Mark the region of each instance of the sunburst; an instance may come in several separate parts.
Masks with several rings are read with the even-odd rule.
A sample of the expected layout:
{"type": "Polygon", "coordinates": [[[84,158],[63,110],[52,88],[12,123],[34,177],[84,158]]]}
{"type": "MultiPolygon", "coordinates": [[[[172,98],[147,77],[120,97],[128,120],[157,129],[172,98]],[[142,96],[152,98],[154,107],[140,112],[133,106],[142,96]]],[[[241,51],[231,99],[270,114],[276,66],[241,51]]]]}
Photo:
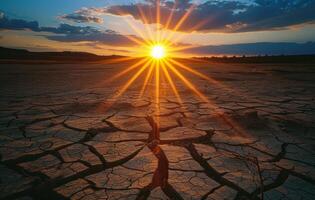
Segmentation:
{"type": "MultiPolygon", "coordinates": [[[[147,88],[147,87],[154,78],[155,91],[152,93],[155,95],[156,115],[156,120],[159,124],[160,94],[161,77],[164,77],[172,92],[175,96],[181,105],[183,101],[175,82],[174,78],[181,81],[182,85],[190,89],[193,94],[203,102],[205,102],[214,109],[221,110],[215,103],[211,101],[185,76],[183,72],[187,72],[209,82],[211,84],[218,85],[222,88],[228,91],[232,91],[232,89],[212,78],[207,76],[177,60],[175,55],[182,50],[191,47],[183,46],[176,43],[182,39],[177,36],[175,38],[175,33],[185,22],[189,17],[196,5],[192,4],[177,22],[171,31],[163,31],[161,29],[168,30],[172,20],[176,7],[176,3],[172,8],[165,25],[161,28],[160,21],[160,1],[156,0],[156,31],[154,34],[149,26],[148,19],[145,17],[144,12],[141,7],[138,7],[141,19],[144,23],[146,31],[142,32],[134,26],[130,20],[126,21],[134,31],[143,38],[140,40],[128,35],[127,38],[139,45],[137,53],[142,57],[139,61],[120,72],[108,80],[112,81],[124,75],[133,71],[134,73],[113,97],[114,100],[119,98],[143,73],[145,78],[138,97],[142,98],[147,88]],[[136,73],[133,69],[137,69],[136,73]]],[[[222,112],[218,112],[227,121],[232,123],[237,127],[235,122],[222,112]]],[[[207,20],[199,22],[195,27],[197,28],[207,22],[207,20]]],[[[239,128],[239,131],[242,135],[245,131],[239,128]]]]}
{"type": "Polygon", "coordinates": [[[181,39],[177,36],[175,39],[175,32],[185,23],[195,6],[193,3],[191,6],[175,24],[173,30],[167,31],[173,19],[174,13],[176,9],[176,5],[175,3],[172,9],[163,28],[160,23],[160,1],[156,0],[156,30],[154,33],[149,25],[148,20],[144,14],[144,12],[140,6],[138,8],[139,13],[144,24],[146,31],[140,31],[131,21],[126,18],[126,21],[130,26],[141,38],[141,40],[135,37],[128,35],[127,38],[139,45],[137,53],[144,58],[120,72],[110,79],[110,82],[130,72],[135,72],[132,76],[120,89],[114,97],[115,99],[121,96],[142,74],[146,72],[143,84],[141,88],[139,97],[142,97],[146,90],[148,85],[154,76],[155,93],[154,91],[156,104],[159,105],[160,93],[161,76],[165,77],[165,79],[179,102],[181,103],[182,99],[173,79],[175,76],[179,80],[203,101],[208,101],[206,97],[190,82],[178,68],[183,69],[200,77],[209,80],[206,76],[190,67],[176,61],[175,55],[183,49],[187,48],[187,46],[182,46],[176,43],[181,39]],[[137,69],[136,73],[133,69],[137,69]]]}
{"type": "MultiPolygon", "coordinates": [[[[108,81],[112,81],[128,73],[133,72],[133,76],[123,85],[114,97],[117,98],[127,91],[130,86],[144,73],[146,73],[144,81],[140,91],[140,98],[145,94],[148,85],[153,80],[152,77],[154,77],[155,95],[156,104],[159,105],[160,93],[160,84],[161,76],[165,77],[165,79],[178,100],[179,102],[183,102],[173,79],[173,77],[177,77],[180,80],[190,89],[202,99],[207,99],[196,88],[177,68],[180,67],[189,71],[194,71],[193,69],[183,64],[179,65],[174,56],[183,49],[187,48],[187,46],[181,46],[176,43],[180,40],[179,36],[175,38],[175,33],[185,22],[187,20],[195,5],[192,5],[177,22],[172,31],[164,31],[169,29],[169,27],[172,22],[174,13],[176,9],[176,3],[172,8],[164,28],[160,23],[160,1],[156,0],[156,24],[155,33],[149,25],[149,21],[144,14],[145,13],[140,6],[137,8],[145,27],[145,31],[139,29],[126,17],[126,21],[130,26],[141,38],[141,40],[135,37],[129,35],[125,37],[140,46],[135,51],[142,59],[117,74],[108,81]],[[135,73],[134,69],[138,69],[135,73]]],[[[198,75],[202,74],[198,72],[194,73],[198,75]]],[[[203,74],[200,78],[206,78],[203,74]]]]}

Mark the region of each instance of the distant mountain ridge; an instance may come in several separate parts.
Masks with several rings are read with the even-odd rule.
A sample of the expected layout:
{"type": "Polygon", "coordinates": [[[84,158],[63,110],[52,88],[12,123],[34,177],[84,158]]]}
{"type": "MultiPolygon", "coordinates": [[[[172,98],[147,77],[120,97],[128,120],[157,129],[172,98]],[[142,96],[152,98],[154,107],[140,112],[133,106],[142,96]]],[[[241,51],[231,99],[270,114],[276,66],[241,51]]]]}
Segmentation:
{"type": "Polygon", "coordinates": [[[69,51],[59,52],[32,52],[27,50],[21,49],[14,49],[10,48],[0,47],[0,60],[5,60],[3,59],[10,60],[46,60],[67,61],[94,61],[107,59],[115,57],[123,57],[121,56],[101,56],[90,53],[84,52],[73,52],[69,51]]]}
{"type": "MultiPolygon", "coordinates": [[[[116,58],[125,57],[120,55],[104,56],[100,56],[95,54],[84,52],[73,52],[69,51],[59,52],[33,52],[26,50],[20,49],[16,49],[0,47],[0,62],[3,63],[62,63],[85,62],[89,62],[111,60],[111,59],[116,60],[116,58]]],[[[313,54],[293,54],[287,55],[283,54],[273,55],[264,53],[258,54],[254,56],[245,56],[244,51],[239,50],[236,45],[221,45],[224,46],[232,46],[233,51],[239,51],[241,56],[221,56],[225,54],[220,54],[220,56],[215,56],[215,54],[211,56],[205,55],[201,53],[197,56],[193,57],[205,61],[227,63],[315,63],[315,49],[313,54]]],[[[218,47],[217,50],[220,50],[219,46],[206,46],[202,47],[197,48],[203,48],[218,47]]],[[[271,44],[269,43],[258,43],[263,46],[265,44],[271,44]]],[[[178,58],[181,59],[190,59],[188,58],[178,58]]],[[[247,47],[247,44],[242,44],[246,47],[247,47]]],[[[315,43],[311,43],[311,46],[315,44],[315,43]]],[[[237,55],[236,53],[231,55],[237,55]]],[[[251,49],[251,47],[247,49],[251,49]]]]}
{"type": "Polygon", "coordinates": [[[213,45],[201,46],[189,49],[186,53],[191,53],[201,55],[259,55],[315,55],[315,42],[299,43],[277,42],[260,42],[258,43],[248,43],[240,44],[218,45],[213,45]]]}

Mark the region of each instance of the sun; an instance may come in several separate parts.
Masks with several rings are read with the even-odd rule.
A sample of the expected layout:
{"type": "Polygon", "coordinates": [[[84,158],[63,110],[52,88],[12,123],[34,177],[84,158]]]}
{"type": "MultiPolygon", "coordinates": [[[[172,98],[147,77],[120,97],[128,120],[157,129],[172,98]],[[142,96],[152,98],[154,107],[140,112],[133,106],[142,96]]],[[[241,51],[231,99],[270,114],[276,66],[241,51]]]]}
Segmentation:
{"type": "MultiPolygon", "coordinates": [[[[189,79],[185,77],[185,73],[189,74],[193,74],[212,83],[218,84],[218,82],[212,79],[190,67],[180,61],[177,61],[177,57],[180,57],[182,50],[185,50],[196,47],[193,45],[184,45],[180,42],[183,38],[174,33],[183,26],[182,25],[196,6],[193,3],[190,8],[185,13],[168,32],[173,19],[173,11],[168,17],[168,21],[165,27],[161,26],[160,19],[160,1],[157,1],[156,20],[156,28],[154,29],[146,23],[144,23],[146,31],[139,30],[130,20],[126,21],[139,37],[136,37],[132,35],[125,35],[128,39],[139,46],[139,48],[132,47],[132,51],[135,51],[136,58],[141,58],[136,62],[109,79],[108,83],[118,79],[120,77],[130,72],[134,73],[122,87],[118,91],[113,97],[114,101],[127,91],[134,82],[143,78],[143,83],[139,93],[139,99],[144,96],[150,87],[154,89],[155,103],[157,115],[160,109],[160,93],[164,94],[167,90],[165,86],[168,84],[173,94],[179,103],[183,103],[181,96],[177,88],[178,82],[180,82],[193,92],[198,97],[204,102],[208,102],[208,98],[203,94],[199,90],[189,79]]],[[[131,57],[129,58],[117,58],[115,62],[118,62],[135,59],[131,57]]],[[[142,15],[143,21],[148,21],[144,15],[142,15]]],[[[177,10],[176,9],[176,3],[172,11],[177,10]]],[[[139,6],[139,12],[143,14],[139,6]]],[[[201,26],[204,23],[200,23],[201,26]]]]}
{"type": "Polygon", "coordinates": [[[161,59],[165,57],[166,56],[165,47],[162,45],[154,45],[151,50],[151,57],[153,57],[155,59],[161,59]]]}

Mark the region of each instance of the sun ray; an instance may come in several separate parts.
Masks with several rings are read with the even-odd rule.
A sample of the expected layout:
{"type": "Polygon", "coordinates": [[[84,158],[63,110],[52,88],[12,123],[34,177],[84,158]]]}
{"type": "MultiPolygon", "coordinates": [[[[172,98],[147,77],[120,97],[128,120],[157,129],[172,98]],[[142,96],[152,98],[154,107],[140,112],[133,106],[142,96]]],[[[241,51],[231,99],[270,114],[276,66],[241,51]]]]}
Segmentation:
{"type": "MultiPolygon", "coordinates": [[[[177,57],[175,56],[181,57],[186,54],[182,54],[182,52],[180,51],[191,49],[199,46],[197,45],[177,45],[177,44],[173,46],[170,46],[173,44],[169,44],[167,47],[168,51],[169,54],[174,55],[169,57],[177,57]]],[[[207,62],[204,60],[200,59],[197,61],[202,62],[207,62]]],[[[194,58],[193,58],[189,58],[189,60],[198,60],[194,58]]]]}
{"type": "Polygon", "coordinates": [[[170,62],[177,66],[186,70],[206,80],[207,80],[212,83],[216,83],[217,84],[218,82],[203,74],[183,64],[178,62],[175,60],[171,58],[170,57],[169,62],[170,62]]]}
{"type": "Polygon", "coordinates": [[[206,80],[207,80],[212,83],[220,85],[222,84],[218,81],[214,79],[199,72],[181,63],[180,63],[173,59],[169,59],[169,61],[175,65],[184,69],[206,80]]]}
{"type": "Polygon", "coordinates": [[[141,46],[145,46],[148,45],[144,42],[143,42],[135,37],[131,35],[122,35],[131,41],[141,46]]]}
{"type": "MultiPolygon", "coordinates": [[[[132,84],[142,73],[148,66],[153,61],[151,60],[146,59],[141,61],[146,61],[146,63],[128,80],[118,91],[118,92],[108,99],[110,99],[110,100],[106,102],[106,109],[108,109],[113,106],[118,99],[132,84]]],[[[141,62],[142,64],[144,63],[142,62],[141,62]]]]}
{"type": "MultiPolygon", "coordinates": [[[[133,31],[134,31],[141,37],[142,41],[138,39],[133,36],[129,35],[123,35],[126,37],[134,42],[135,42],[140,45],[144,46],[147,45],[151,45],[150,40],[146,40],[145,38],[146,38],[141,31],[137,28],[135,26],[128,18],[128,16],[124,17],[123,16],[124,21],[128,24],[133,31]]],[[[118,10],[118,14],[121,14],[119,15],[124,16],[124,12],[122,12],[119,8],[118,10]]]]}
{"type": "Polygon", "coordinates": [[[136,63],[130,66],[124,70],[119,73],[115,75],[111,78],[106,81],[107,83],[110,82],[111,82],[124,75],[130,71],[138,67],[149,60],[150,59],[142,59],[140,60],[136,63]]]}
{"type": "Polygon", "coordinates": [[[161,18],[160,13],[160,0],[156,0],[156,32],[157,30],[156,38],[157,36],[156,40],[159,44],[160,41],[160,16],[161,18]]]}
{"type": "MultiPolygon", "coordinates": [[[[171,10],[170,15],[169,15],[166,23],[164,27],[163,28],[163,29],[168,30],[168,29],[173,17],[175,9],[177,5],[177,1],[175,1],[171,10]]],[[[162,37],[162,39],[166,38],[165,37],[166,32],[164,30],[163,33],[161,37],[162,37]]],[[[163,39],[163,42],[167,42],[165,41],[163,39]]]]}
{"type": "MultiPolygon", "coordinates": [[[[223,89],[227,91],[232,92],[238,95],[241,95],[241,93],[235,89],[234,89],[223,83],[215,79],[205,75],[183,64],[178,62],[175,60],[170,58],[169,61],[175,65],[188,71],[202,78],[215,85],[219,86],[223,89]]],[[[251,97],[250,99],[252,99],[251,97]]]]}
{"type": "Polygon", "coordinates": [[[129,19],[124,20],[131,26],[129,27],[133,27],[132,28],[136,33],[140,35],[141,39],[145,42],[142,42],[144,46],[145,45],[149,45],[152,43],[148,42],[151,40],[146,40],[146,38],[143,33],[136,28],[129,19]]]}
{"type": "MultiPolygon", "coordinates": [[[[214,102],[210,100],[204,95],[188,80],[170,63],[166,61],[167,66],[181,79],[186,86],[190,89],[200,98],[209,105],[212,109],[221,110],[221,108],[214,103],[214,102]]],[[[230,117],[222,111],[216,113],[228,124],[232,127],[234,128],[234,129],[239,135],[244,136],[248,136],[248,134],[245,129],[236,122],[230,117]]]]}
{"type": "Polygon", "coordinates": [[[186,20],[192,12],[196,6],[195,4],[192,4],[188,9],[184,15],[183,15],[175,26],[173,30],[173,31],[177,31],[182,25],[186,20]]]}
{"type": "Polygon", "coordinates": [[[120,63],[125,62],[133,60],[134,60],[138,59],[134,57],[120,57],[116,58],[111,58],[107,60],[103,61],[107,63],[105,64],[109,64],[120,63]]]}
{"type": "Polygon", "coordinates": [[[150,79],[152,78],[153,71],[155,63],[154,62],[156,61],[153,61],[153,63],[151,63],[148,73],[147,73],[143,84],[141,89],[139,97],[141,97],[139,98],[143,97],[143,95],[146,89],[150,79]]]}
{"type": "Polygon", "coordinates": [[[154,42],[154,37],[152,31],[148,25],[149,24],[148,20],[145,15],[141,7],[142,6],[140,6],[136,4],[137,9],[140,14],[141,19],[144,23],[144,25],[148,35],[149,35],[150,42],[152,43],[153,40],[154,42]]]}
{"type": "Polygon", "coordinates": [[[158,126],[159,128],[160,122],[160,117],[159,119],[160,113],[160,62],[158,59],[155,64],[155,117],[156,115],[155,119],[158,126]]]}
{"type": "Polygon", "coordinates": [[[192,12],[195,9],[196,5],[194,4],[192,4],[185,13],[180,19],[172,30],[172,32],[168,35],[166,40],[168,41],[172,41],[171,40],[173,37],[175,33],[182,25],[192,12]]]}
{"type": "Polygon", "coordinates": [[[185,50],[190,49],[197,47],[199,46],[197,45],[187,45],[183,46],[184,45],[180,46],[169,47],[169,51],[172,52],[176,52],[185,50]]]}
{"type": "Polygon", "coordinates": [[[174,74],[178,76],[186,86],[190,89],[202,100],[206,102],[209,102],[207,97],[205,96],[184,76],[170,63],[167,61],[165,61],[166,65],[174,72],[174,74]]]}
{"type": "MultiPolygon", "coordinates": [[[[146,61],[142,59],[140,60],[134,64],[130,66],[126,69],[117,74],[110,78],[100,82],[96,83],[92,86],[92,88],[103,87],[103,86],[112,82],[118,78],[122,76],[130,71],[135,68],[138,67],[146,61]]],[[[125,58],[110,59],[109,61],[105,61],[107,65],[108,64],[112,64],[129,61],[137,59],[138,58],[127,57],[125,58]]],[[[146,60],[148,60],[147,58],[146,60]]]]}
{"type": "Polygon", "coordinates": [[[182,100],[174,83],[166,67],[164,61],[161,62],[161,67],[166,77],[168,82],[170,85],[172,90],[180,104],[184,104],[182,102],[182,100]]]}
{"type": "MultiPolygon", "coordinates": [[[[192,31],[197,30],[205,24],[209,22],[212,19],[207,18],[207,19],[201,21],[195,25],[187,31],[185,32],[194,32],[192,31]]],[[[186,37],[186,34],[181,34],[183,35],[179,35],[171,40],[171,44],[175,44],[182,40],[186,37]]]]}
{"type": "Polygon", "coordinates": [[[155,84],[156,88],[155,92],[157,93],[155,93],[156,97],[155,95],[156,99],[156,103],[158,104],[159,102],[160,86],[160,62],[158,61],[156,61],[155,66],[155,78],[156,76],[155,81],[156,81],[155,84]]]}
{"type": "Polygon", "coordinates": [[[128,81],[117,93],[113,98],[115,99],[121,96],[130,86],[142,73],[149,65],[152,61],[150,60],[146,62],[137,72],[137,73],[134,74],[128,81]]]}

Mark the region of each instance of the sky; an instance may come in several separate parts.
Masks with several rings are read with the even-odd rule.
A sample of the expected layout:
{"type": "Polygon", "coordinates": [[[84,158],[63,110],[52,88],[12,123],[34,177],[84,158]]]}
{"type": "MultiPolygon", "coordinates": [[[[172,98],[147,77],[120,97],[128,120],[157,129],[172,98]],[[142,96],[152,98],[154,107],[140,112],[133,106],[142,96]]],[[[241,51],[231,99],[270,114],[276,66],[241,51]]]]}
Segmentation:
{"type": "Polygon", "coordinates": [[[315,0],[174,0],[139,0],[135,1],[125,0],[39,0],[0,0],[0,46],[6,47],[27,49],[33,51],[83,51],[103,55],[121,54],[126,55],[134,55],[138,53],[135,49],[148,40],[156,40],[158,33],[175,45],[189,47],[181,53],[190,55],[201,54],[209,55],[216,54],[237,54],[238,52],[248,54],[274,54],[293,53],[310,54],[315,53],[315,0]],[[160,19],[157,18],[157,4],[159,4],[160,19]],[[254,51],[256,47],[263,49],[261,52],[254,51]]]}

